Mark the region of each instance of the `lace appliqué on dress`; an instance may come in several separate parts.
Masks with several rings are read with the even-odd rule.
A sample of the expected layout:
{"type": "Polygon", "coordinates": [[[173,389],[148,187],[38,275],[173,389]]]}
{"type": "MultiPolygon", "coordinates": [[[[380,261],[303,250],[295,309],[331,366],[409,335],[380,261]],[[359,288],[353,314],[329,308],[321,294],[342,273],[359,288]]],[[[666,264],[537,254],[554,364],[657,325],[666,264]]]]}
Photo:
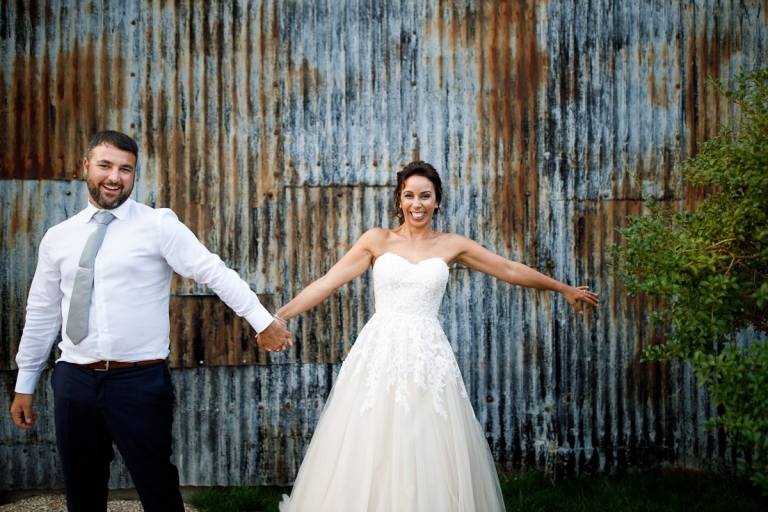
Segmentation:
{"type": "Polygon", "coordinates": [[[468,398],[452,349],[436,317],[441,303],[448,277],[448,267],[441,258],[433,258],[414,264],[392,253],[385,253],[376,261],[373,272],[376,306],[376,313],[362,330],[341,369],[336,385],[341,385],[347,373],[358,374],[365,368],[366,380],[366,398],[360,409],[361,414],[374,407],[376,391],[380,385],[385,385],[388,393],[394,388],[396,403],[409,412],[408,393],[409,378],[421,390],[431,392],[434,409],[447,421],[442,395],[446,385],[452,380],[458,387],[462,397],[468,398]]]}

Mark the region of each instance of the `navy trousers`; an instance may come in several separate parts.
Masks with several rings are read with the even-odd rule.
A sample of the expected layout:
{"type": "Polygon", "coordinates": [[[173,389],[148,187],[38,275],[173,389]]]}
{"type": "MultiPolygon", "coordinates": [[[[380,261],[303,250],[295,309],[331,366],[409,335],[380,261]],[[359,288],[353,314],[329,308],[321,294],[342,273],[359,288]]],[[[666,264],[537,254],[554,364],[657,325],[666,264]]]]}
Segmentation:
{"type": "Polygon", "coordinates": [[[108,493],[109,467],[114,455],[112,444],[116,445],[125,462],[146,512],[183,512],[184,508],[179,489],[178,470],[171,462],[174,391],[166,364],[160,364],[106,371],[89,370],[74,364],[58,362],[52,376],[52,386],[54,391],[56,436],[64,476],[68,510],[72,512],[105,512],[108,493]]]}

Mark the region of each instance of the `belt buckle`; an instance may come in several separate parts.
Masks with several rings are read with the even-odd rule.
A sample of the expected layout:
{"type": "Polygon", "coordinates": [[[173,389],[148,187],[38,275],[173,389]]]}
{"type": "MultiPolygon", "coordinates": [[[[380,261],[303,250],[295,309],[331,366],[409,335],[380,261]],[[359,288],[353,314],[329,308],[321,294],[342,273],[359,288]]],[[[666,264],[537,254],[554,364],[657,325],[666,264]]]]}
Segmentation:
{"type": "Polygon", "coordinates": [[[104,362],[106,363],[106,364],[104,369],[100,369],[96,368],[95,371],[108,371],[109,369],[109,365],[110,361],[108,360],[104,362]]]}

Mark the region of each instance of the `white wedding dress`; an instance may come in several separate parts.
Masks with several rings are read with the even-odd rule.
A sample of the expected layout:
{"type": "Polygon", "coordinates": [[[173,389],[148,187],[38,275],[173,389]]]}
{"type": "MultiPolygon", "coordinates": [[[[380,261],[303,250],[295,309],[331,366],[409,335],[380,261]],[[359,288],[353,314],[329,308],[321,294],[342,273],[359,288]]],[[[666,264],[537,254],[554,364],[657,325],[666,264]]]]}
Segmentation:
{"type": "Polygon", "coordinates": [[[329,512],[488,512],[505,510],[491,451],[470,404],[451,346],[436,318],[450,271],[442,258],[432,258],[413,264],[394,253],[385,253],[376,260],[373,269],[376,312],[361,332],[343,364],[320,419],[296,479],[292,494],[280,504],[280,512],[318,511],[329,512]]]}

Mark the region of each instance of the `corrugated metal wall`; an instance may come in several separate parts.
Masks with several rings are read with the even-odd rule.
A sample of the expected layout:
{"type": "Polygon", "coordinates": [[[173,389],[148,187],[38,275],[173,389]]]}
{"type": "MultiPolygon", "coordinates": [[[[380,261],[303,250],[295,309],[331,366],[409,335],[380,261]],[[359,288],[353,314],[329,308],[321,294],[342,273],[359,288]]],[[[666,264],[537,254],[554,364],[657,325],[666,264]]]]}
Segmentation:
{"type": "MultiPolygon", "coordinates": [[[[731,118],[730,107],[704,80],[709,74],[727,81],[740,69],[767,66],[766,1],[397,1],[358,0],[230,2],[20,2],[0,4],[0,301],[0,392],[6,411],[16,381],[13,362],[39,241],[46,229],[84,207],[87,197],[79,165],[90,133],[109,127],[134,135],[141,147],[136,200],[174,209],[210,249],[218,253],[250,283],[270,309],[280,305],[329,268],[366,228],[395,225],[389,206],[395,171],[414,158],[430,161],[443,173],[446,195],[437,228],[468,235],[493,250],[572,284],[589,284],[603,295],[602,308],[577,319],[563,300],[546,293],[518,289],[462,268],[454,268],[441,315],[476,411],[497,460],[504,466],[555,467],[583,471],[668,464],[701,470],[730,466],[724,440],[703,431],[702,420],[714,413],[686,367],[640,364],[641,347],[659,340],[645,316],[650,304],[630,297],[609,275],[606,252],[625,216],[642,212],[641,194],[623,170],[627,164],[655,196],[674,205],[695,204],[702,191],[686,189],[675,165],[731,118]]],[[[174,453],[185,486],[292,482],[340,363],[373,307],[368,274],[339,290],[313,313],[291,323],[297,343],[292,351],[267,356],[250,345],[248,328],[205,288],[179,278],[173,284],[171,362],[178,399],[174,453]]],[[[15,429],[6,413],[0,419],[0,488],[60,487],[52,422],[52,398],[46,375],[36,397],[42,418],[32,433],[15,429]]],[[[111,486],[131,485],[123,465],[117,462],[111,486]]]]}

